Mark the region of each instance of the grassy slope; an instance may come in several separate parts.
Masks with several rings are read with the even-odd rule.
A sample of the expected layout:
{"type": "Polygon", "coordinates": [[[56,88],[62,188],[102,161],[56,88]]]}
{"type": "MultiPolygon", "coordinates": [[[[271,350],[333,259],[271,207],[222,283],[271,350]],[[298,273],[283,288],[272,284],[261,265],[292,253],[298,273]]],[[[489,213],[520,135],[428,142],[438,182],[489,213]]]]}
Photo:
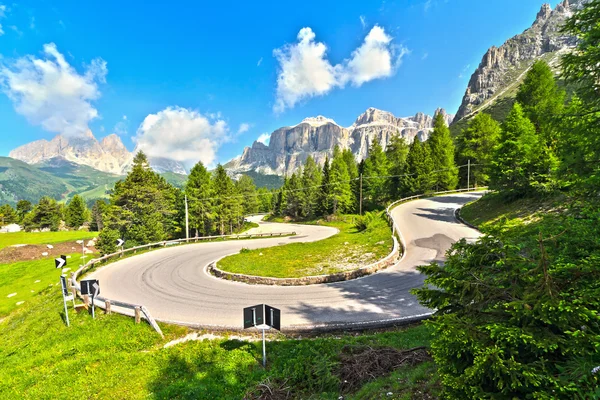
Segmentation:
{"type": "MultiPolygon", "coordinates": [[[[226,339],[192,341],[163,349],[165,342],[188,333],[184,327],[162,326],[166,339],[162,339],[146,324],[134,325],[132,318],[98,312],[94,321],[88,313],[77,314],[70,308],[69,313],[71,327],[67,329],[62,319],[63,307],[58,287],[53,286],[38,294],[0,323],[0,398],[53,399],[57,398],[126,399],[241,399],[245,393],[267,378],[276,382],[285,381],[293,393],[303,398],[326,399],[338,399],[339,380],[335,374],[338,363],[337,358],[343,346],[359,344],[408,348],[429,344],[429,330],[424,326],[359,336],[348,334],[315,339],[293,340],[282,338],[266,345],[269,362],[266,372],[260,365],[261,343],[226,339]]],[[[389,376],[375,380],[347,399],[390,398],[412,398],[424,388],[429,391],[436,391],[434,367],[430,361],[416,367],[400,369],[389,376]],[[396,396],[388,397],[384,394],[392,390],[396,396]]]]}
{"type": "Polygon", "coordinates": [[[246,250],[238,254],[227,257],[218,262],[219,269],[231,272],[260,276],[279,277],[296,277],[329,274],[360,267],[376,261],[388,255],[392,246],[392,242],[390,230],[386,222],[378,218],[368,230],[358,233],[348,217],[348,222],[337,221],[323,224],[338,228],[340,233],[324,240],[310,243],[296,243],[264,249],[246,250]],[[297,254],[302,254],[301,259],[297,254]]]}
{"type": "MultiPolygon", "coordinates": [[[[4,317],[16,308],[23,307],[23,304],[17,306],[17,303],[23,302],[27,303],[39,293],[47,288],[51,285],[58,285],[61,271],[55,268],[54,258],[48,258],[40,260],[19,262],[8,264],[0,264],[0,317],[4,317]],[[9,297],[7,296],[16,292],[16,295],[9,297]]],[[[75,253],[70,255],[67,267],[74,271],[81,263],[81,253],[75,253]]],[[[86,260],[90,260],[90,254],[86,260]]]]}
{"type": "Polygon", "coordinates": [[[97,236],[99,232],[75,231],[61,231],[59,232],[26,232],[4,233],[0,234],[0,249],[9,246],[19,244],[53,244],[67,241],[89,239],[97,236]]]}

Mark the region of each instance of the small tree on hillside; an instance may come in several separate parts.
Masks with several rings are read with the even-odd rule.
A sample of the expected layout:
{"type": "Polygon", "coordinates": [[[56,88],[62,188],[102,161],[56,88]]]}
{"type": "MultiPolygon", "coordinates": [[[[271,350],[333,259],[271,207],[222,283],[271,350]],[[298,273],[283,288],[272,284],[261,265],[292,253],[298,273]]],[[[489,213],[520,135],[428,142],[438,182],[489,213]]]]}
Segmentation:
{"type": "Polygon", "coordinates": [[[65,210],[65,222],[67,226],[71,228],[76,229],[82,226],[87,220],[88,211],[86,205],[84,201],[79,195],[75,195],[69,203],[65,210]]]}
{"type": "Polygon", "coordinates": [[[12,224],[18,222],[19,218],[17,213],[9,204],[5,204],[5,205],[0,206],[0,226],[2,226],[12,224]]]}
{"type": "Polygon", "coordinates": [[[431,159],[433,163],[434,177],[434,186],[437,191],[450,190],[454,189],[458,182],[458,172],[454,160],[455,149],[451,134],[442,114],[438,113],[435,117],[434,122],[434,128],[427,142],[430,150],[431,159]]]}
{"type": "Polygon", "coordinates": [[[33,206],[31,202],[27,200],[19,200],[17,203],[16,207],[16,211],[18,216],[18,222],[22,224],[25,217],[33,208],[33,206]]]}

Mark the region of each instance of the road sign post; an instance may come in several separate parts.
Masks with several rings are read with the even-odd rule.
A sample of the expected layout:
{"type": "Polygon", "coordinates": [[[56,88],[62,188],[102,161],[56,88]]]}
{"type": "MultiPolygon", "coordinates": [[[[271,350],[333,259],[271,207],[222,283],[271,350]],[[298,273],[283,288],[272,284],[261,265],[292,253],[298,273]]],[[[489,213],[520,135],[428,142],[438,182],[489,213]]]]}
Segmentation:
{"type": "Polygon", "coordinates": [[[281,314],[280,310],[264,304],[260,304],[255,306],[244,308],[243,313],[244,321],[244,329],[255,327],[259,330],[262,330],[263,352],[263,367],[266,367],[266,344],[265,331],[272,328],[280,330],[280,324],[281,314]]]}
{"type": "Polygon", "coordinates": [[[68,328],[70,325],[70,323],[68,314],[67,301],[70,296],[68,291],[66,278],[65,275],[61,275],[61,285],[63,297],[63,301],[65,314],[65,318],[67,326],[68,328]]]}
{"type": "Polygon", "coordinates": [[[92,299],[92,315],[95,319],[95,299],[100,292],[99,280],[86,280],[80,282],[81,286],[81,295],[91,295],[92,299]]]}

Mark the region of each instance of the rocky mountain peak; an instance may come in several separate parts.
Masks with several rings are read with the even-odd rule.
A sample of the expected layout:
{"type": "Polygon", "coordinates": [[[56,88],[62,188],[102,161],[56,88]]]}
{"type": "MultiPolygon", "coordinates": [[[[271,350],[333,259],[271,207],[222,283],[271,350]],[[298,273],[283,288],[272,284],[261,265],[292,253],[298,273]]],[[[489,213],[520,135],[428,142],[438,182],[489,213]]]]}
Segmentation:
{"type": "Polygon", "coordinates": [[[356,119],[353,126],[358,126],[371,123],[378,122],[383,122],[388,123],[395,124],[396,118],[392,113],[374,108],[370,107],[356,119]]]}
{"type": "Polygon", "coordinates": [[[549,4],[544,4],[536,16],[535,20],[530,28],[508,40],[500,47],[493,46],[485,53],[480,64],[471,77],[460,107],[455,117],[456,121],[471,116],[476,112],[484,109],[508,93],[519,84],[532,64],[542,57],[550,63],[558,59],[563,52],[572,50],[576,45],[577,41],[575,37],[567,36],[562,33],[560,29],[566,20],[576,10],[582,7],[588,0],[563,0],[553,11],[549,4]]]}
{"type": "Polygon", "coordinates": [[[332,119],[327,118],[323,116],[320,115],[316,117],[309,117],[302,120],[298,125],[303,124],[308,124],[314,127],[316,127],[324,125],[331,123],[332,124],[337,125],[335,121],[332,119]]]}

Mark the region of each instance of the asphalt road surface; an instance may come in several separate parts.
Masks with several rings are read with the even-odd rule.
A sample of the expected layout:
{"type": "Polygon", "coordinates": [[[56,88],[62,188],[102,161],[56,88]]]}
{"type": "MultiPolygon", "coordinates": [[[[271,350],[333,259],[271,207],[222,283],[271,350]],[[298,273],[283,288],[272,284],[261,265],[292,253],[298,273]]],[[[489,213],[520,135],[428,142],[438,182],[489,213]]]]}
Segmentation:
{"type": "Polygon", "coordinates": [[[375,274],[350,281],[315,285],[288,287],[253,285],[222,280],[207,274],[206,267],[209,263],[224,256],[236,253],[243,247],[252,249],[292,243],[321,240],[337,233],[332,227],[266,223],[260,229],[271,231],[296,231],[297,235],[290,237],[193,244],[157,250],[113,263],[93,273],[90,277],[99,280],[103,297],[146,306],[155,319],[198,327],[238,330],[242,328],[242,308],[263,303],[282,309],[282,330],[307,330],[377,326],[417,319],[432,312],[417,302],[416,298],[409,293],[410,289],[422,286],[424,278],[415,268],[435,260],[442,261],[445,253],[452,243],[462,238],[477,239],[479,232],[460,223],[454,216],[455,209],[482,196],[483,192],[468,192],[412,201],[398,206],[392,212],[406,243],[406,254],[398,264],[375,274]]]}

